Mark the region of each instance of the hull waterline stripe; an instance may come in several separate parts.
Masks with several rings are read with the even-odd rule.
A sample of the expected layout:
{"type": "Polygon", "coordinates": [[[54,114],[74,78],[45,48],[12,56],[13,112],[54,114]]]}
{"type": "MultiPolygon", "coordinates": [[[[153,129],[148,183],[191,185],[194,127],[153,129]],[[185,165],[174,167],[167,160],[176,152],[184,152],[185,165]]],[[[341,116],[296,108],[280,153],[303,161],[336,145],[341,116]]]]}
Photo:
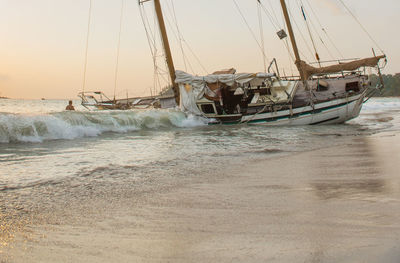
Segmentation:
{"type": "Polygon", "coordinates": [[[313,123],[309,124],[312,125],[316,125],[324,123],[335,120],[339,119],[339,116],[325,120],[313,123]]]}

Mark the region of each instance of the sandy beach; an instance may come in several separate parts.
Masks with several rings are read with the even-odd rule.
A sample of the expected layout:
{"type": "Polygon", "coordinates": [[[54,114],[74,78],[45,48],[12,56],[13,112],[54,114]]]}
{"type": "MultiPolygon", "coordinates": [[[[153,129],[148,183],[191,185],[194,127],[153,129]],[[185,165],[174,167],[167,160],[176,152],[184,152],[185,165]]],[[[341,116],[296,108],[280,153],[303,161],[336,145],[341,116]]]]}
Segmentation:
{"type": "Polygon", "coordinates": [[[348,144],[261,160],[253,160],[248,163],[226,168],[219,174],[208,173],[179,182],[171,183],[169,187],[148,190],[139,195],[127,195],[112,204],[107,204],[107,196],[92,203],[76,205],[72,202],[63,209],[52,211],[55,221],[24,226],[25,233],[19,233],[8,248],[4,262],[400,262],[400,179],[399,174],[400,146],[400,135],[393,132],[386,132],[370,136],[355,138],[348,144]],[[64,219],[79,214],[74,220],[64,219]]]}

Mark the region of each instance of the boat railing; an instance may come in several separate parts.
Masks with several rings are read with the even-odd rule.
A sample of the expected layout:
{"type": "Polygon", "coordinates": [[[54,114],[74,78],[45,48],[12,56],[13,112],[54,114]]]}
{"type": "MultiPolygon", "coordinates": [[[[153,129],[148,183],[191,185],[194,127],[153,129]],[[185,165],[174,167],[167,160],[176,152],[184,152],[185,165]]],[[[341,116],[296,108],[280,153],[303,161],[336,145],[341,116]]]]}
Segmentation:
{"type": "Polygon", "coordinates": [[[358,60],[361,58],[347,58],[345,59],[330,60],[322,61],[316,61],[308,63],[311,65],[316,64],[333,64],[331,63],[342,64],[340,63],[351,61],[358,60]]]}

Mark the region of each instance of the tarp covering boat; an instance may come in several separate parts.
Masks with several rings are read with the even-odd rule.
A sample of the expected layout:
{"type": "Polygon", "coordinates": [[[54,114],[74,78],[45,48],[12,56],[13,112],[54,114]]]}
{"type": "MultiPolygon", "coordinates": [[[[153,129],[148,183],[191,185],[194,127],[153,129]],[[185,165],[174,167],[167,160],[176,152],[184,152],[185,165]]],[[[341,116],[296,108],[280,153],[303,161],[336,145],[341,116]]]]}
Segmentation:
{"type": "Polygon", "coordinates": [[[300,61],[300,66],[299,68],[303,71],[303,75],[305,79],[307,79],[313,75],[320,74],[329,74],[336,73],[344,71],[351,71],[356,70],[362,67],[376,67],[380,59],[387,58],[385,57],[387,56],[383,55],[381,56],[368,58],[357,60],[351,62],[334,65],[325,67],[317,68],[314,67],[309,65],[305,62],[304,61],[300,61]]]}
{"type": "Polygon", "coordinates": [[[266,73],[249,73],[227,74],[212,74],[204,76],[195,76],[190,74],[183,71],[178,70],[175,72],[176,76],[175,83],[179,85],[180,95],[180,104],[181,110],[190,112],[196,114],[201,114],[201,113],[196,104],[196,101],[204,96],[205,92],[209,96],[217,95],[218,91],[209,87],[216,83],[221,83],[227,86],[233,86],[234,84],[238,84],[242,85],[251,81],[258,78],[270,78],[275,76],[274,74],[266,73]]]}

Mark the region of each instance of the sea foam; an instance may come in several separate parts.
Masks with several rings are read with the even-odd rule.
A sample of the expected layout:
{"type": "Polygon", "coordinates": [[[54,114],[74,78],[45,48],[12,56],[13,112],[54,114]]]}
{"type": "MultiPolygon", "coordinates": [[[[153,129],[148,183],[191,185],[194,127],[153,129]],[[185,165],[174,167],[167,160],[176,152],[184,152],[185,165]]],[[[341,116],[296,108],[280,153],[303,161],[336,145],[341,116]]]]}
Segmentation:
{"type": "Polygon", "coordinates": [[[169,110],[147,110],[145,111],[116,111],[82,112],[59,112],[55,113],[31,115],[27,114],[0,113],[0,143],[25,142],[42,142],[47,140],[68,139],[72,139],[97,136],[103,133],[108,132],[124,133],[146,129],[155,129],[173,127],[192,127],[205,125],[207,120],[194,116],[188,116],[182,112],[169,110]]]}

